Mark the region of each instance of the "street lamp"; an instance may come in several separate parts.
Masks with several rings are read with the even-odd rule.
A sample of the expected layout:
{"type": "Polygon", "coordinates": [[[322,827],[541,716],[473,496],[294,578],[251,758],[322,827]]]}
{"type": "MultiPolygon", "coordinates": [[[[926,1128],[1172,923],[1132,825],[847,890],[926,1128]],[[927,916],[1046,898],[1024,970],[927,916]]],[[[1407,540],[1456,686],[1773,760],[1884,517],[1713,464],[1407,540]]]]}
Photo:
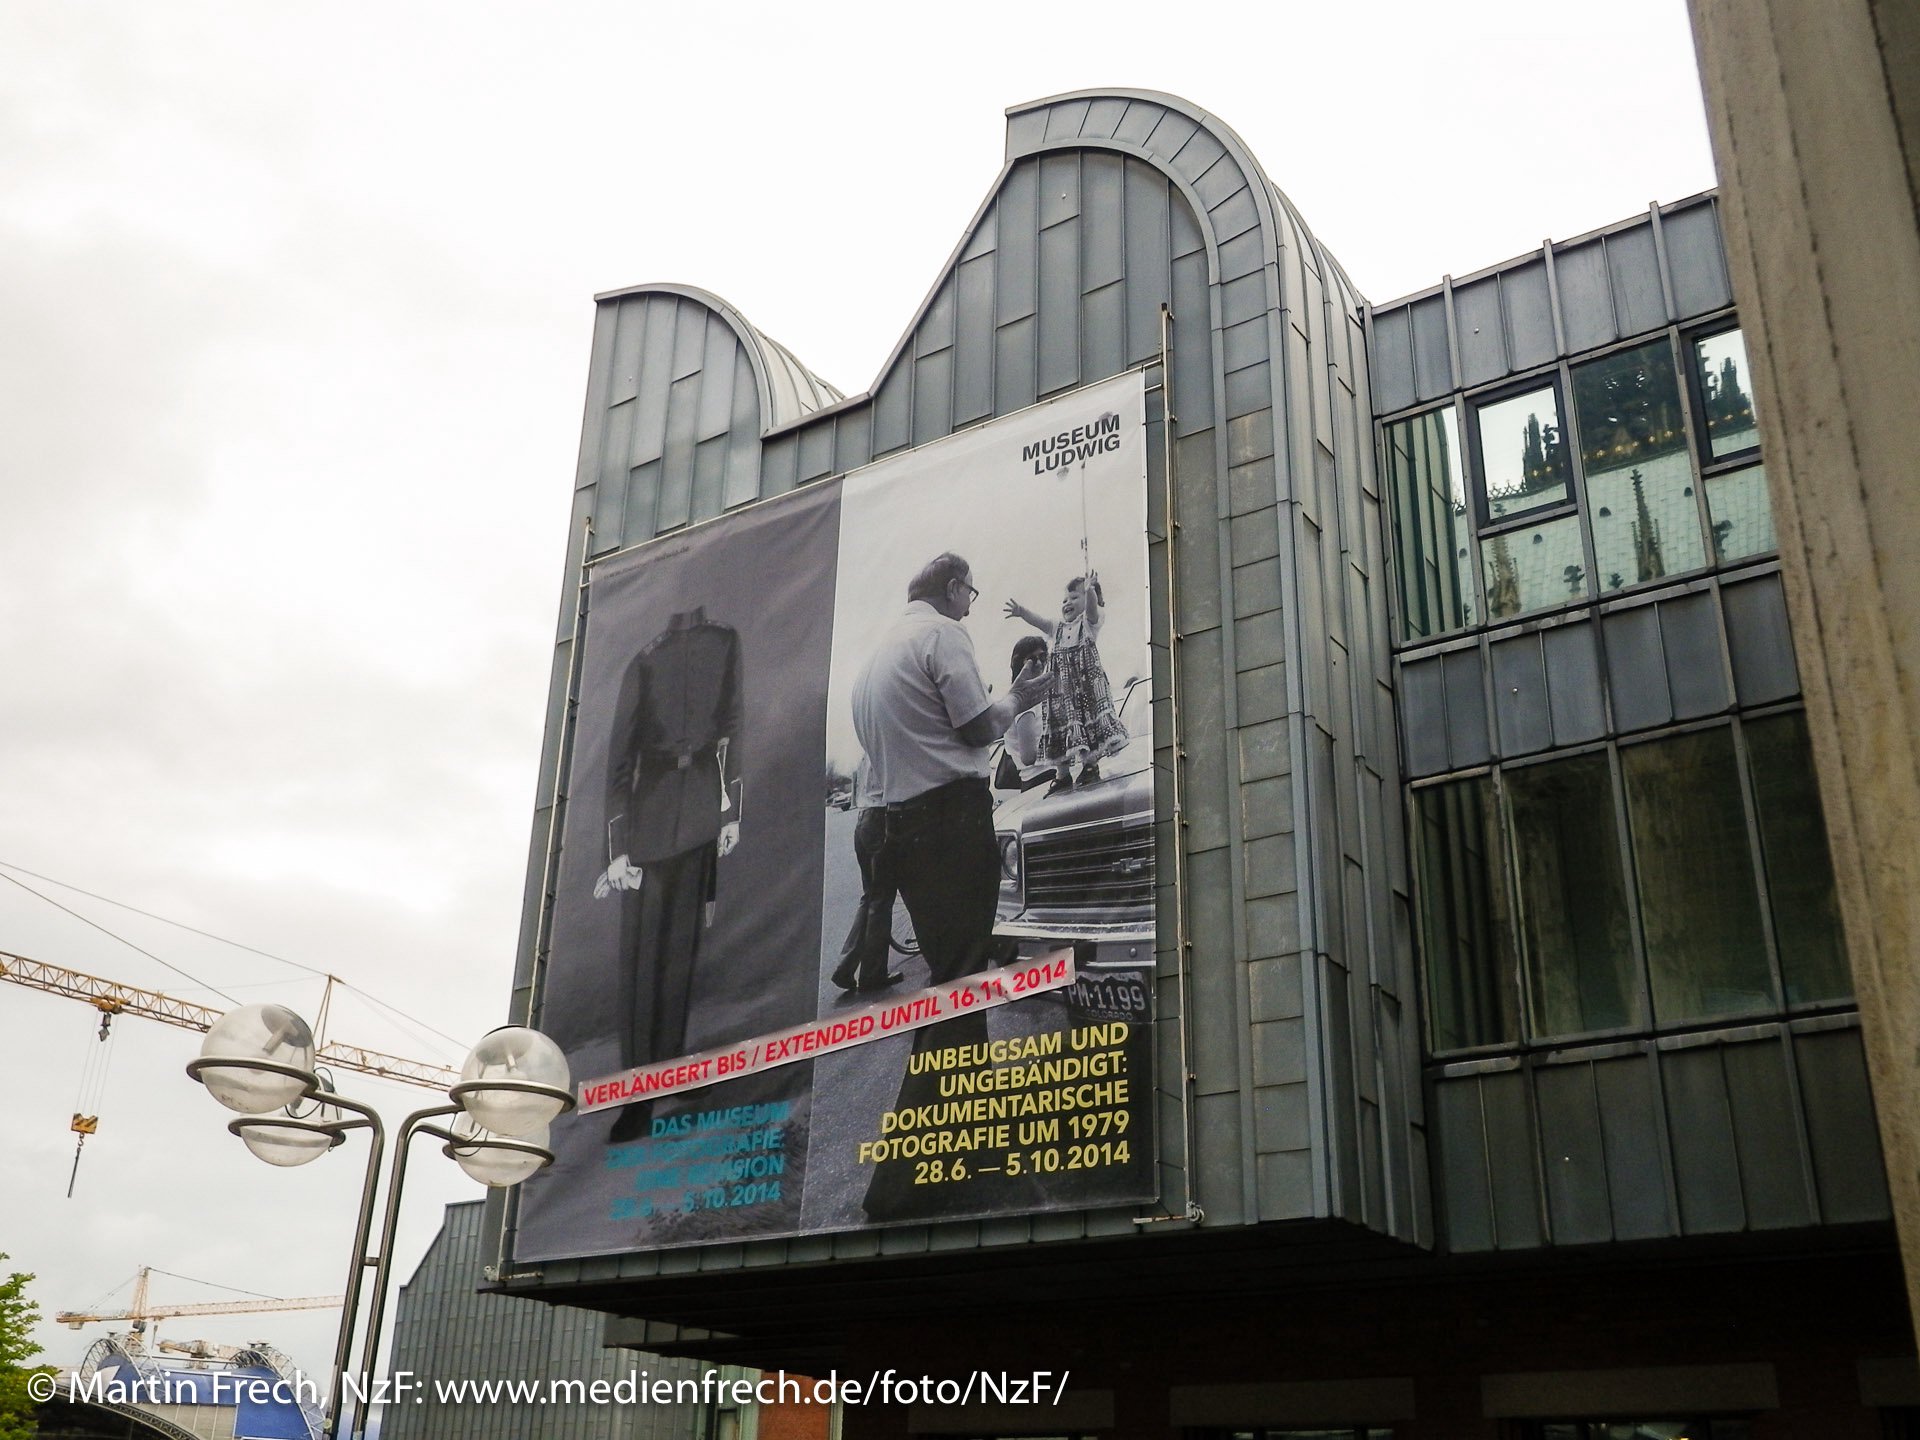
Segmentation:
{"type": "MultiPolygon", "coordinates": [[[[240,1007],[216,1022],[187,1071],[221,1104],[240,1113],[227,1127],[260,1159],[282,1168],[303,1165],[343,1143],[349,1129],[369,1129],[371,1142],[337,1342],[327,1421],[329,1437],[339,1437],[343,1393],[364,1274],[373,1272],[372,1300],[361,1355],[362,1381],[374,1374],[409,1144],[416,1134],[433,1135],[467,1174],[489,1187],[510,1188],[552,1162],[547,1125],[574,1105],[566,1057],[549,1037],[528,1027],[508,1026],[491,1031],[471,1051],[445,1104],[414,1111],[401,1124],[387,1187],[384,1219],[377,1249],[368,1251],[385,1140],[384,1124],[372,1107],[336,1093],[326,1073],[316,1070],[313,1032],[299,1015],[283,1006],[267,1003],[240,1007]]],[[[351,1437],[364,1433],[367,1407],[355,1405],[351,1437]]]]}

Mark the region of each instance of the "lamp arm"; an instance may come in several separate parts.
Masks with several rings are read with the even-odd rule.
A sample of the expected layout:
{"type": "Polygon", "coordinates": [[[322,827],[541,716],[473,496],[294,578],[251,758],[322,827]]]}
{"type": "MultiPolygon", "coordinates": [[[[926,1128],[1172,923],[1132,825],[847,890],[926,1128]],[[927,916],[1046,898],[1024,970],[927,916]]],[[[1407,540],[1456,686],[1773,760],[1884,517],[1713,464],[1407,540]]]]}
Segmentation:
{"type": "MultiPolygon", "coordinates": [[[[339,1440],[343,1383],[351,1352],[352,1337],[367,1260],[366,1249],[372,1223],[379,1173],[385,1146],[385,1128],[377,1112],[370,1107],[345,1097],[330,1093],[328,1103],[359,1118],[343,1122],[340,1128],[369,1128],[370,1144],[352,1249],[352,1263],[343,1294],[341,1319],[337,1337],[327,1419],[329,1440],[339,1440]]],[[[360,1424],[360,1406],[356,1405],[356,1427],[360,1424]]]]}
{"type": "MultiPolygon", "coordinates": [[[[410,1142],[427,1121],[460,1113],[461,1105],[447,1104],[416,1111],[406,1117],[398,1130],[388,1182],[385,1210],[377,1252],[364,1260],[374,1271],[370,1311],[361,1353],[361,1374],[363,1382],[374,1378],[396,1232],[410,1142]]],[[[351,1435],[356,1440],[366,1432],[366,1410],[356,1409],[351,1435]]],[[[371,1217],[370,1203],[363,1211],[363,1227],[371,1217]]],[[[363,1107],[353,1107],[363,1114],[373,1113],[363,1107]]]]}

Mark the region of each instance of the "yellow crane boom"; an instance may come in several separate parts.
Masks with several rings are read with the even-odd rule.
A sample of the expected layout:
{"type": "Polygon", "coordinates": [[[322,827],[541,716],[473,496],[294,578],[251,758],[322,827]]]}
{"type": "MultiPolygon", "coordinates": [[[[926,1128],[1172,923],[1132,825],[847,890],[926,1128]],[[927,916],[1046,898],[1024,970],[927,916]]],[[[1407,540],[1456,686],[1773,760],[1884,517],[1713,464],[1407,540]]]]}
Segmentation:
{"type": "Polygon", "coordinates": [[[314,1308],[337,1308],[345,1302],[339,1295],[295,1298],[256,1297],[238,1301],[176,1304],[170,1305],[148,1303],[148,1287],[151,1267],[141,1266],[137,1272],[131,1304],[126,1309],[108,1312],[56,1312],[55,1321],[77,1330],[90,1323],[130,1320],[136,1323],[136,1329],[145,1330],[148,1323],[171,1317],[276,1312],[314,1308]]]}
{"type": "MultiPolygon", "coordinates": [[[[90,1003],[104,1015],[133,1014],[204,1034],[221,1016],[222,1012],[198,1004],[6,952],[0,951],[0,980],[90,1003]]],[[[457,1071],[443,1066],[328,1040],[315,1053],[319,1063],[444,1092],[461,1077],[457,1071]]],[[[168,1313],[212,1313],[205,1311],[177,1311],[168,1313]]]]}

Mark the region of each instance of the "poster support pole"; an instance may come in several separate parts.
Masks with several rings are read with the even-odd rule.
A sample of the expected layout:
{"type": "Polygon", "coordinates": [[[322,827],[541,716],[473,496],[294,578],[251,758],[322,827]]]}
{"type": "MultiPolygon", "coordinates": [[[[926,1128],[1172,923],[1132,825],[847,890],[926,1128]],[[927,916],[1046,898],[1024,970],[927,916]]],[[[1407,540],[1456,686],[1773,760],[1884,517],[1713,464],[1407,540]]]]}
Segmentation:
{"type": "Polygon", "coordinates": [[[553,908],[556,897],[558,856],[565,806],[565,784],[569,768],[579,699],[578,686],[585,623],[589,601],[588,569],[593,535],[592,516],[583,518],[577,571],[575,612],[569,644],[567,675],[564,684],[565,698],[556,753],[547,837],[543,859],[540,904],[533,949],[526,1015],[516,1022],[531,1027],[535,1025],[549,955],[553,908]]]}
{"type": "MultiPolygon", "coordinates": [[[[578,708],[580,664],[589,598],[589,568],[593,537],[593,522],[591,513],[582,518],[576,586],[576,599],[564,689],[564,703],[557,746],[547,834],[542,865],[542,878],[525,1013],[515,1022],[536,1029],[551,941],[552,919],[557,887],[557,871],[565,805],[565,782],[570,770],[573,739],[578,708]]],[[[509,1279],[534,1278],[538,1272],[507,1273],[508,1236],[515,1230],[519,1198],[519,1187],[512,1188],[505,1197],[494,1265],[487,1268],[487,1278],[495,1283],[509,1279]]]]}
{"type": "Polygon", "coordinates": [[[1181,636],[1178,626],[1176,539],[1178,528],[1174,474],[1175,437],[1178,421],[1171,401],[1171,336],[1175,318],[1169,305],[1160,305],[1160,384],[1163,420],[1163,476],[1165,583],[1169,668],[1168,714],[1172,755],[1170,781],[1173,828],[1172,854],[1180,1082],[1182,1208],[1178,1211],[1136,1218],[1135,1224],[1153,1224],[1171,1220],[1202,1221],[1205,1215],[1194,1194],[1193,1094],[1196,1078],[1191,1059],[1190,980],[1191,941],[1189,931],[1185,860],[1184,772],[1186,759],[1180,718],[1181,636]]]}

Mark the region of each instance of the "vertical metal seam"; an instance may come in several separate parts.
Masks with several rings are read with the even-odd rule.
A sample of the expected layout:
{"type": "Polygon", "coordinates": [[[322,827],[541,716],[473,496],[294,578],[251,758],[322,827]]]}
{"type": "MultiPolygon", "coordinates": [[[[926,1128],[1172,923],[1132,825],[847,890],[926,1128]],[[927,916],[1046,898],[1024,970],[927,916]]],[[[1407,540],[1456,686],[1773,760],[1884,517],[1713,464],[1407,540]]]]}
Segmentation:
{"type": "Polygon", "coordinates": [[[1163,515],[1169,690],[1169,728],[1173,762],[1170,768],[1173,832],[1176,987],[1179,1000],[1179,1044],[1183,1206],[1184,1218],[1197,1222],[1205,1218],[1196,1196],[1193,1131],[1196,1076],[1191,1060],[1191,992],[1189,958],[1190,945],[1185,865],[1183,798],[1186,760],[1179,702],[1181,675],[1176,545],[1178,528],[1175,477],[1175,442],[1178,420],[1173,407],[1171,333],[1175,318],[1169,305],[1161,305],[1161,369],[1164,511],[1163,515]]]}
{"type": "MultiPolygon", "coordinates": [[[[539,899],[540,908],[531,952],[525,1015],[521,1023],[533,1028],[541,1010],[550,940],[565,799],[564,789],[570,763],[578,706],[578,683],[585,621],[589,603],[589,565],[593,536],[592,512],[582,520],[573,627],[568,643],[568,658],[555,759],[554,787],[549,799],[549,820],[539,899]]],[[[496,1273],[505,1273],[509,1267],[509,1236],[517,1231],[518,1187],[509,1189],[503,1209],[496,1253],[496,1273]]]]}
{"type": "Polygon", "coordinates": [[[1663,213],[1658,200],[1649,203],[1649,222],[1655,252],[1656,268],[1661,287],[1663,303],[1669,326],[1679,319],[1678,307],[1671,275],[1664,234],[1663,213]]]}

